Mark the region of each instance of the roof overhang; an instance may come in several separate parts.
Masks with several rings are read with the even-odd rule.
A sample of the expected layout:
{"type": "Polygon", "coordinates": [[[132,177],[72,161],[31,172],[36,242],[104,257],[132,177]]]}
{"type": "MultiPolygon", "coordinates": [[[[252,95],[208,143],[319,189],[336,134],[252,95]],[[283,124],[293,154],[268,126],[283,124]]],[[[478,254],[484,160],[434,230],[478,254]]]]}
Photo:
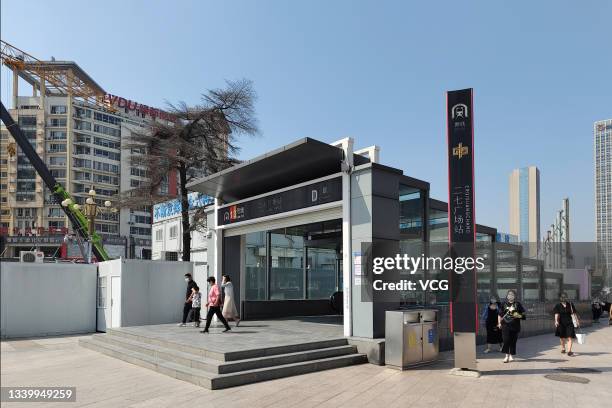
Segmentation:
{"type": "MultiPolygon", "coordinates": [[[[224,202],[230,202],[243,199],[315,179],[340,172],[344,153],[342,149],[311,138],[304,138],[297,141],[209,176],[193,181],[187,186],[189,190],[203,193],[220,199],[224,202]]],[[[368,162],[367,158],[355,155],[354,160],[356,165],[368,162]]]]}

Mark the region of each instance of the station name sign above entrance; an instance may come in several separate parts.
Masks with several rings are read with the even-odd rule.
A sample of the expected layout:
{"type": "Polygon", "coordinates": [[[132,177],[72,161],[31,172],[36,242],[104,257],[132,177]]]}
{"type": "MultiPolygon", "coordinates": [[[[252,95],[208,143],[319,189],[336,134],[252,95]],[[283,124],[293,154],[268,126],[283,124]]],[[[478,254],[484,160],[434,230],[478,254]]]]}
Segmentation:
{"type": "Polygon", "coordinates": [[[227,206],[219,209],[218,216],[217,225],[227,225],[259,218],[337,201],[342,200],[342,179],[339,175],[339,177],[310,184],[258,198],[227,206]]]}

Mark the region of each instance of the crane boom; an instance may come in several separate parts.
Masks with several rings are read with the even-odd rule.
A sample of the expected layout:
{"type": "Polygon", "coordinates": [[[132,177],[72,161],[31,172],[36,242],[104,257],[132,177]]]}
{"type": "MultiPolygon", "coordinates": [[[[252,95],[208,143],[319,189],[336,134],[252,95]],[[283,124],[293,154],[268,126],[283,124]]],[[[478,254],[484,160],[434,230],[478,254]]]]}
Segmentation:
{"type": "Polygon", "coordinates": [[[103,246],[101,238],[95,231],[88,231],[88,220],[80,210],[75,207],[74,201],[70,195],[51,173],[44,162],[36,152],[8,111],[2,102],[0,102],[0,113],[1,119],[12,136],[51,192],[58,203],[70,198],[72,203],[62,208],[72,224],[74,231],[82,238],[90,241],[92,246],[92,250],[98,261],[105,261],[110,259],[103,246]]]}

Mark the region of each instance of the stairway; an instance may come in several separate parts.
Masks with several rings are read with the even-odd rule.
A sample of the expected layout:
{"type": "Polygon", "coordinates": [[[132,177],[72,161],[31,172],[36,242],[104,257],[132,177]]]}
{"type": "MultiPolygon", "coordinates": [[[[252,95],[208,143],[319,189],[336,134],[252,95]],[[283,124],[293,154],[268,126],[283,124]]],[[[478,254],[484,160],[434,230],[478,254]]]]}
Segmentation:
{"type": "Polygon", "coordinates": [[[201,348],[190,347],[157,338],[146,338],[123,331],[110,329],[106,334],[95,334],[91,338],[79,340],[79,344],[84,347],[160,373],[210,389],[219,389],[290,376],[368,362],[365,354],[358,354],[355,346],[349,345],[346,339],[342,338],[318,341],[268,348],[252,349],[227,353],[213,353],[201,348]]]}

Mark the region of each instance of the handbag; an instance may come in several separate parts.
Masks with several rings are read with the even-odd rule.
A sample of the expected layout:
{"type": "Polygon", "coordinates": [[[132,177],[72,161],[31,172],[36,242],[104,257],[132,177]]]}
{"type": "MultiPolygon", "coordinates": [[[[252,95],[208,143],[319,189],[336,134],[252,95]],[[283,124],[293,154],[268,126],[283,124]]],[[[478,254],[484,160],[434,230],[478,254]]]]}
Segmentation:
{"type": "Polygon", "coordinates": [[[578,318],[573,308],[573,306],[571,302],[570,301],[570,306],[572,322],[574,327],[576,328],[580,327],[579,323],[578,318]]]}

